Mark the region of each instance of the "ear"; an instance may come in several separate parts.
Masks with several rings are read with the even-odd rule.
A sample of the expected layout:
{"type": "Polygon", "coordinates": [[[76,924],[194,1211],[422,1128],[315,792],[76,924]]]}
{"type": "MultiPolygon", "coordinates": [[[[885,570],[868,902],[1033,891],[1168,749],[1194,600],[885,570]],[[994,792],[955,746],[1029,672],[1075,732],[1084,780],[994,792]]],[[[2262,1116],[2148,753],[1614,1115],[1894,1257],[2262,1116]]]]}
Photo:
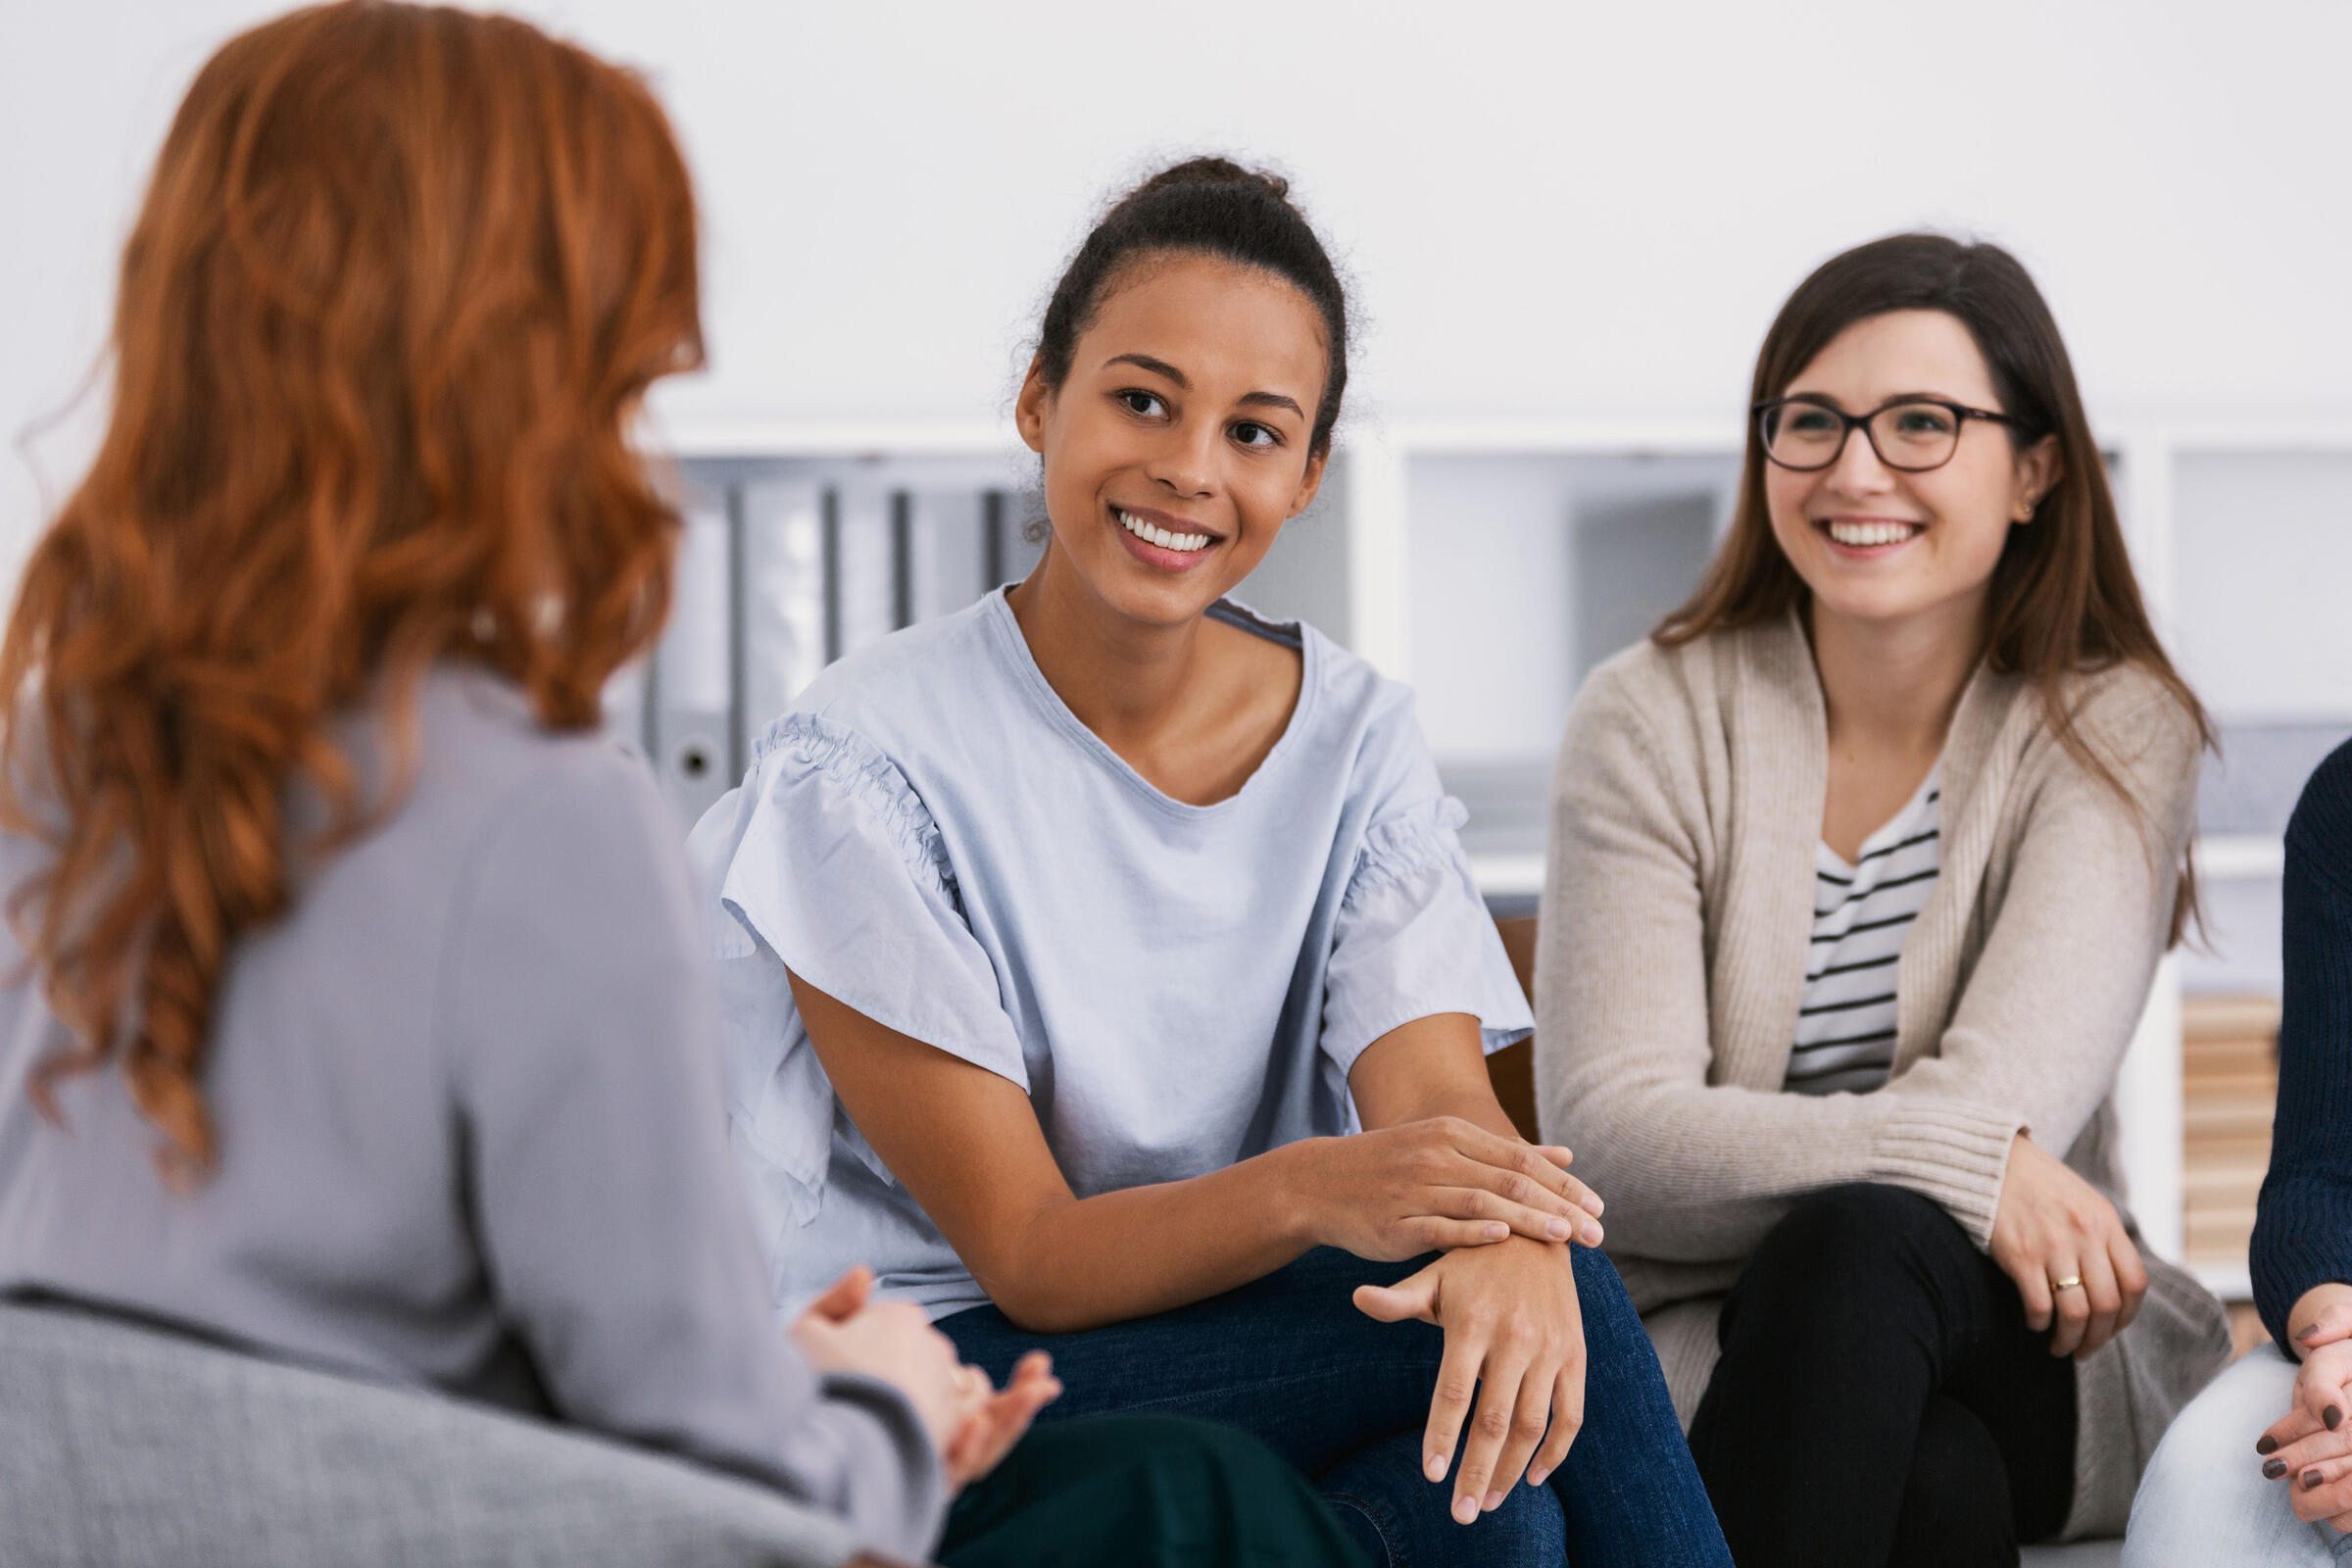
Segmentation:
{"type": "Polygon", "coordinates": [[[1015,404],[1015,422],[1022,440],[1033,451],[1042,455],[1047,421],[1054,396],[1044,377],[1041,359],[1033,357],[1015,404]]]}
{"type": "Polygon", "coordinates": [[[2019,454],[2015,465],[2012,513],[2013,522],[2020,524],[2031,522],[2039,504],[2062,479],[2065,466],[2055,433],[2046,435],[2019,454]]]}
{"type": "Polygon", "coordinates": [[[1288,516],[1295,517],[1309,507],[1319,492],[1320,483],[1326,471],[1330,450],[1327,445],[1323,450],[1310,457],[1289,510],[1288,516]]]}

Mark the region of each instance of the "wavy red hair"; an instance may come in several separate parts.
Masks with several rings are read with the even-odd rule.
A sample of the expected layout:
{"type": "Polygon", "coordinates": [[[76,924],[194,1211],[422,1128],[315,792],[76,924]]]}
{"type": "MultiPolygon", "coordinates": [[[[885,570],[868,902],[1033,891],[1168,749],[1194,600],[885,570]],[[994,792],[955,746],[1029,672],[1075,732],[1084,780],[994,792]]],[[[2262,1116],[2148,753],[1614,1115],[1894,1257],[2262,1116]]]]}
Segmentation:
{"type": "Polygon", "coordinates": [[[30,1090],[52,1117],[57,1077],[117,1062],[139,1108],[165,1135],[158,1156],[168,1178],[194,1181],[216,1153],[200,1084],[214,999],[231,944],[286,909],[293,857],[326,852],[398,798],[397,775],[369,799],[326,726],[339,710],[380,702],[402,758],[412,754],[414,693],[435,661],[473,661],[518,683],[551,729],[594,726],[607,677],[651,641],[666,612],[678,518],[626,433],[649,383],[701,361],[694,201],[664,112],[640,79],[513,19],[368,0],[290,13],[232,39],[202,69],[173,121],[122,260],[115,326],[112,420],[92,468],[30,554],[0,654],[0,683],[17,701],[0,759],[0,821],[52,847],[47,871],[14,894],[9,913],[46,998],[75,1044],[36,1068],[30,1090]],[[286,798],[298,782],[325,798],[332,826],[316,846],[289,841],[286,798]]]}

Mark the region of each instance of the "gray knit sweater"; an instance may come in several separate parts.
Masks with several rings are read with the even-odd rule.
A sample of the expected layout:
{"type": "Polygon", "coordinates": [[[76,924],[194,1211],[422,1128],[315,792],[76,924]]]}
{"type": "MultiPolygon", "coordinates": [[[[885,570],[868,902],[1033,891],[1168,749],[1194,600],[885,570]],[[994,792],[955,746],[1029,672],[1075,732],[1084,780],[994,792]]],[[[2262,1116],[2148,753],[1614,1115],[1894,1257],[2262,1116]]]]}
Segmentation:
{"type": "MultiPolygon", "coordinates": [[[[161,1135],[135,1111],[119,1070],[80,1075],[57,1086],[62,1126],[37,1115],[22,1088],[28,1069],[69,1041],[31,982],[0,989],[0,1294],[24,1288],[180,1325],[270,1355],[542,1413],[746,1475],[846,1519],[861,1544],[912,1558],[930,1548],[949,1500],[938,1461],[910,1406],[879,1381],[815,1373],[772,1321],[761,1254],[726,1152],[716,1003],[677,832],[646,770],[594,737],[543,731],[520,691],[486,673],[443,668],[418,696],[416,781],[386,822],[310,869],[284,918],[239,937],[219,987],[203,1089],[220,1137],[219,1166],[191,1193],[166,1187],[152,1161],[161,1135]]],[[[47,861],[32,840],[0,834],[0,888],[14,888],[47,861]]],[[[368,777],[386,776],[372,716],[342,727],[368,777]]],[[[0,966],[15,975],[23,954],[0,926],[0,966]]],[[[295,791],[297,820],[320,821],[314,796],[295,791]]]]}
{"type": "MultiPolygon", "coordinates": [[[[2122,774],[2142,809],[2136,814],[2065,754],[2025,681],[1981,670],[1961,698],[1943,755],[1942,875],[1907,939],[1897,971],[1898,1035],[1890,1081],[1875,1094],[1811,1097],[1782,1092],[1804,981],[1827,768],[1826,712],[1807,642],[1793,616],[1667,650],[1644,644],[1597,669],[1572,711],[1553,787],[1550,856],[1538,953],[1537,1091],[1545,1137],[1576,1149],[1579,1172],[1609,1200],[1610,1248],[1651,1334],[1686,1424],[1713,1369],[1719,1305],[1752,1250],[1798,1196],[1841,1182],[1887,1182],[1931,1197],[1986,1248],[2013,1135],[2024,1130],[2123,1205],[2112,1089],[2166,940],[2180,856],[2191,827],[2197,746],[2184,712],[2151,677],[2125,667],[2081,678],[2072,696],[2079,729],[2122,774]]],[[[2078,1369],[2077,1485],[2066,1537],[2121,1532],[2143,1464],[2176,1411],[2228,1358],[2223,1309],[2187,1274],[2149,1255],[2150,1291],[2134,1323],[2078,1369]]]]}

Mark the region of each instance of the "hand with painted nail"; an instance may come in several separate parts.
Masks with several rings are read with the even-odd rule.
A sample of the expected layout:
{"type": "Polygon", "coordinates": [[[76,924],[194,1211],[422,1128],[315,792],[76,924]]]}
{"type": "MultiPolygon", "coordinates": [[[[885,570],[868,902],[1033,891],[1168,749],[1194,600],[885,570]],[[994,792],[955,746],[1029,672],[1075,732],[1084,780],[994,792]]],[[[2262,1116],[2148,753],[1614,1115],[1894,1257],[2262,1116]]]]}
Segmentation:
{"type": "Polygon", "coordinates": [[[1425,1472],[1433,1482],[1443,1481],[1467,1420],[1469,1432],[1454,1478],[1451,1515],[1463,1525],[1494,1509],[1520,1479],[1541,1486],[1565,1458],[1583,1418],[1587,1349],[1568,1247],[1513,1238],[1496,1246],[1453,1250],[1393,1287],[1360,1287],[1353,1298],[1358,1309],[1385,1323],[1416,1318],[1445,1328],[1446,1342],[1424,1440],[1425,1472]]]}
{"type": "Polygon", "coordinates": [[[2352,1285],[2325,1284],[2306,1293],[2288,1315],[2288,1344],[2302,1360],[2289,1411],[2263,1433],[2256,1446],[2265,1476],[2287,1484],[2295,1514],[2305,1520],[2332,1519],[2352,1512],[2352,1285]]]}

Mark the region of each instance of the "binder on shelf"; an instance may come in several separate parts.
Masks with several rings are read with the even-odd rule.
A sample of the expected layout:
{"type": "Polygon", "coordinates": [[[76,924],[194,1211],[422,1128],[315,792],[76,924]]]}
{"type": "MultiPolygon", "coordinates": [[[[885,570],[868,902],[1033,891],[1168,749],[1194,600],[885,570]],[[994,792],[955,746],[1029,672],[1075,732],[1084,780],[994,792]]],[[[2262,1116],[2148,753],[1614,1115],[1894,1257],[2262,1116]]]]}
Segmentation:
{"type": "Polygon", "coordinates": [[[736,700],[743,647],[736,566],[743,531],[738,491],[697,486],[684,520],[674,574],[671,612],[646,679],[648,753],[662,792],[689,825],[739,778],[743,762],[736,700]]]}
{"type": "Polygon", "coordinates": [[[885,460],[771,463],[690,462],[682,466],[690,496],[675,572],[670,620],[645,668],[617,674],[606,698],[608,733],[642,750],[682,820],[690,824],[742,776],[758,737],[834,661],[899,629],[957,609],[1034,565],[1041,549],[1018,536],[1011,495],[971,475],[908,471],[885,460]]]}

